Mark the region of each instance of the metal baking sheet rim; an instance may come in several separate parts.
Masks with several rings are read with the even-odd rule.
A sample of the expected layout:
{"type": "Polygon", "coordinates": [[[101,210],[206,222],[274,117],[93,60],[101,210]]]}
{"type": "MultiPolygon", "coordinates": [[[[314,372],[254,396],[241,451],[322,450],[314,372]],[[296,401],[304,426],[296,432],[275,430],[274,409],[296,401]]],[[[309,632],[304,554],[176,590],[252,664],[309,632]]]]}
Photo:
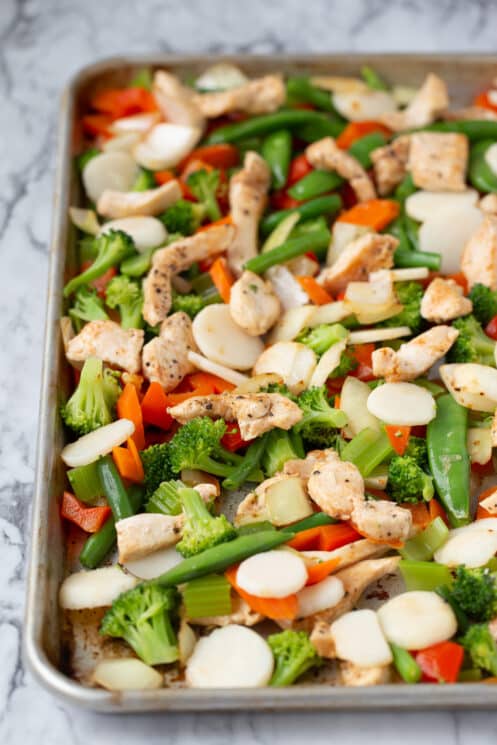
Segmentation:
{"type": "MultiPolygon", "coordinates": [[[[58,455],[55,451],[56,405],[59,369],[56,363],[60,349],[59,320],[68,226],[67,213],[71,172],[71,126],[78,88],[103,72],[111,72],[123,65],[164,65],[173,67],[202,64],[213,58],[205,56],[159,56],[106,59],[81,69],[68,84],[62,96],[59,118],[57,160],[48,288],[46,321],[34,495],[24,636],[24,654],[26,662],[40,684],[53,694],[70,703],[100,712],[197,711],[230,710],[286,711],[305,710],[400,710],[454,708],[485,709],[497,704],[497,686],[473,683],[442,686],[404,686],[399,684],[357,688],[326,686],[296,686],[286,689],[162,689],[150,691],[111,692],[81,685],[62,673],[49,658],[43,644],[43,626],[46,604],[57,600],[47,594],[48,575],[49,529],[48,515],[52,496],[50,488],[50,466],[58,455]]],[[[416,55],[408,54],[248,56],[235,54],[222,56],[243,65],[260,64],[278,68],[278,64],[317,65],[357,64],[366,59],[374,65],[376,58],[393,62],[412,60],[425,70],[430,62],[483,65],[497,69],[497,58],[493,55],[416,55]]]]}

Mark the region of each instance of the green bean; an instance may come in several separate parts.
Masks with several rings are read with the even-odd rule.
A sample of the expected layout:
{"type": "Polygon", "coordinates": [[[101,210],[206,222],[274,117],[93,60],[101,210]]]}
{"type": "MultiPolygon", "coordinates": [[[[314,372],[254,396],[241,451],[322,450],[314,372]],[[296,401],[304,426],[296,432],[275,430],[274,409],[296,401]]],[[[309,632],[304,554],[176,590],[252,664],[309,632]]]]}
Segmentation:
{"type": "Polygon", "coordinates": [[[324,215],[331,215],[336,213],[342,208],[342,201],[339,195],[333,194],[334,195],[323,196],[307,202],[294,208],[282,210],[272,213],[263,218],[261,222],[261,230],[263,237],[268,235],[290,214],[299,213],[301,220],[305,220],[315,218],[324,215]]]}
{"type": "Polygon", "coordinates": [[[404,225],[403,217],[399,216],[395,221],[390,224],[385,232],[387,232],[395,237],[399,240],[399,245],[397,249],[401,253],[405,251],[410,252],[412,248],[407,235],[404,225]]]}
{"type": "Polygon", "coordinates": [[[330,233],[327,229],[308,233],[298,238],[288,240],[276,248],[272,249],[253,258],[244,264],[244,268],[259,274],[263,273],[272,266],[286,262],[309,251],[319,251],[327,247],[330,241],[330,233]]]}
{"type": "Polygon", "coordinates": [[[485,156],[487,149],[495,143],[491,140],[484,140],[479,142],[471,148],[468,173],[469,180],[474,187],[480,191],[485,192],[497,192],[497,177],[486,161],[485,156]]]}
{"type": "Polygon", "coordinates": [[[313,85],[307,77],[290,77],[287,81],[287,93],[290,99],[311,104],[322,111],[338,114],[333,104],[331,92],[320,89],[313,85]]]}
{"type": "Polygon", "coordinates": [[[262,151],[262,155],[269,166],[272,174],[272,184],[275,189],[279,189],[286,185],[292,152],[292,136],[288,130],[278,130],[268,135],[263,142],[262,151]]]}
{"type": "Polygon", "coordinates": [[[226,125],[215,130],[208,136],[205,142],[209,144],[236,142],[244,139],[267,134],[278,130],[290,128],[310,123],[321,123],[329,120],[326,116],[318,112],[306,110],[292,110],[284,109],[274,113],[253,117],[244,121],[226,125]]]}
{"type": "Polygon", "coordinates": [[[111,509],[115,520],[118,521],[134,515],[132,506],[118,471],[111,456],[107,455],[97,462],[97,466],[104,494],[111,509]]]}
{"type": "Polygon", "coordinates": [[[281,532],[288,532],[295,533],[321,526],[334,524],[338,521],[323,512],[318,512],[291,525],[286,526],[281,529],[281,532]]]}
{"type": "Polygon", "coordinates": [[[396,187],[394,194],[394,198],[401,203],[403,207],[407,198],[418,190],[414,183],[410,173],[405,176],[405,177],[401,183],[396,187]]]}
{"type": "Polygon", "coordinates": [[[406,250],[398,248],[394,255],[394,264],[396,268],[405,268],[426,267],[432,271],[437,271],[440,269],[441,261],[441,256],[437,253],[426,252],[411,250],[406,250]]]}
{"type": "Polygon", "coordinates": [[[436,404],[437,408],[436,416],[427,426],[427,444],[430,469],[433,476],[438,494],[453,527],[464,525],[470,521],[470,462],[467,447],[467,432],[468,410],[457,403],[450,393],[437,398],[436,404]]]}
{"type": "Polygon", "coordinates": [[[421,669],[409,651],[391,642],[390,645],[394,664],[399,674],[406,683],[413,684],[419,682],[422,676],[422,672],[421,669]]]}
{"type": "Polygon", "coordinates": [[[171,569],[150,582],[166,587],[172,587],[208,574],[220,572],[237,563],[253,555],[270,550],[292,539],[295,535],[289,532],[267,531],[261,531],[252,534],[240,536],[233,540],[208,549],[197,555],[187,558],[171,569]]]}
{"type": "Polygon", "coordinates": [[[361,69],[361,75],[368,87],[374,90],[381,90],[385,91],[390,90],[388,86],[385,82],[374,69],[368,66],[363,66],[361,69]]]}
{"type": "Polygon", "coordinates": [[[371,167],[372,163],[370,156],[373,150],[383,146],[386,144],[386,138],[381,132],[373,132],[360,138],[351,145],[348,152],[357,159],[364,169],[368,169],[371,167]]]}
{"type": "Polygon", "coordinates": [[[321,170],[312,171],[297,182],[288,190],[288,194],[295,199],[303,201],[308,200],[334,190],[343,184],[343,180],[336,172],[321,170]]]}
{"type": "Polygon", "coordinates": [[[403,217],[404,228],[409,242],[412,250],[417,251],[419,248],[419,225],[420,224],[406,214],[403,217]]]}
{"type": "Polygon", "coordinates": [[[267,437],[263,436],[257,439],[248,447],[243,460],[228,477],[224,479],[222,484],[223,488],[230,490],[236,490],[246,481],[254,469],[258,469],[267,441],[267,437]]]}
{"type": "Polygon", "coordinates": [[[489,139],[495,141],[497,138],[497,121],[489,120],[458,120],[452,121],[437,122],[433,124],[413,130],[411,131],[453,132],[465,134],[471,142],[476,142],[480,140],[489,139]]]}
{"type": "Polygon", "coordinates": [[[272,524],[272,523],[266,520],[252,523],[248,523],[241,526],[237,529],[238,536],[250,535],[259,532],[275,531],[276,529],[272,524]]]}

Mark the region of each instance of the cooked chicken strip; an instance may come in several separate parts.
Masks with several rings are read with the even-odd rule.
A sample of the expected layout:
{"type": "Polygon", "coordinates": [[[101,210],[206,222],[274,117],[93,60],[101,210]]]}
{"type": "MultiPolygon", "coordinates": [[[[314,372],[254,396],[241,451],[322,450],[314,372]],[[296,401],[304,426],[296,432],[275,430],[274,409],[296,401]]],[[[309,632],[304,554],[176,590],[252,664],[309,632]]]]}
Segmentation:
{"type": "Polygon", "coordinates": [[[131,216],[154,216],[163,212],[170,206],[181,199],[182,194],[179,182],[175,179],[157,188],[141,191],[121,192],[106,189],[100,197],[97,203],[97,213],[109,218],[123,218],[131,216]]]}
{"type": "Polygon", "coordinates": [[[222,418],[226,421],[232,421],[237,420],[242,438],[247,440],[252,439],[274,428],[289,429],[302,418],[302,411],[299,406],[283,395],[270,393],[238,394],[224,393],[219,395],[201,396],[193,397],[178,405],[168,409],[170,415],[182,424],[198,416],[208,416],[212,418],[222,418]]]}
{"type": "Polygon", "coordinates": [[[460,109],[447,111],[444,113],[442,118],[449,121],[454,120],[497,120],[497,112],[480,106],[468,106],[460,109]]]}
{"type": "Polygon", "coordinates": [[[283,474],[291,476],[298,476],[303,480],[306,485],[312,473],[323,465],[328,461],[336,458],[336,452],[332,449],[327,449],[323,450],[317,450],[309,451],[304,459],[294,459],[286,461],[283,468],[283,474]]]}
{"type": "Polygon", "coordinates": [[[449,98],[445,82],[435,74],[430,73],[407,108],[402,111],[384,113],[377,118],[392,130],[396,131],[425,126],[435,121],[449,107],[449,98]]]}
{"type": "Polygon", "coordinates": [[[349,687],[357,687],[381,685],[391,682],[392,674],[392,669],[390,665],[369,667],[360,667],[350,662],[342,661],[340,664],[340,670],[342,685],[349,687]]]}
{"type": "Polygon", "coordinates": [[[482,283],[493,290],[497,290],[497,216],[488,215],[468,241],[464,248],[461,261],[461,269],[467,280],[470,289],[477,283],[482,283]]]}
{"type": "Polygon", "coordinates": [[[271,74],[248,82],[241,86],[224,91],[211,92],[194,95],[194,102],[205,117],[210,118],[215,118],[231,112],[242,112],[253,115],[274,112],[284,103],[286,96],[285,88],[282,76],[278,74],[271,74]]]}
{"type": "MultiPolygon", "coordinates": [[[[298,477],[292,476],[287,476],[283,474],[278,474],[265,480],[258,485],[254,492],[249,493],[240,503],[238,506],[235,518],[236,525],[241,525],[271,519],[268,511],[267,502],[267,498],[268,490],[276,484],[290,480],[294,481],[298,477]]],[[[304,485],[302,480],[302,487],[304,485]]]]}
{"type": "Polygon", "coordinates": [[[336,659],[336,649],[334,639],[331,633],[330,624],[324,621],[317,621],[312,629],[312,633],[310,635],[310,640],[318,653],[321,657],[329,659],[336,659]]]}
{"type": "Polygon", "coordinates": [[[270,171],[264,159],[255,152],[249,151],[245,156],[243,169],[230,179],[229,196],[231,216],[236,229],[236,234],[228,249],[228,262],[233,272],[238,275],[242,272],[244,263],[258,254],[258,235],[259,221],[266,207],[267,195],[270,183],[270,171]]]}
{"type": "Polygon", "coordinates": [[[79,333],[67,343],[66,356],[69,362],[77,367],[89,357],[97,357],[110,365],[127,371],[131,373],[138,373],[141,368],[141,353],[144,337],[144,331],[140,329],[124,329],[118,324],[109,320],[100,320],[87,323],[79,333]]]}
{"type": "Polygon", "coordinates": [[[366,233],[347,245],[333,264],[322,271],[319,277],[320,282],[330,293],[337,293],[345,290],[349,282],[357,280],[366,281],[371,272],[381,269],[390,269],[393,265],[393,255],[399,243],[397,239],[390,235],[386,234],[366,233]]]}
{"type": "Polygon", "coordinates": [[[152,266],[144,282],[144,300],[143,317],[150,325],[155,326],[166,318],[171,306],[171,280],[173,276],[189,268],[194,263],[227,251],[235,235],[235,228],[231,225],[219,225],[186,238],[177,241],[155,252],[152,262],[152,266]]]}
{"type": "Polygon", "coordinates": [[[339,559],[339,568],[343,569],[358,562],[367,559],[380,557],[391,549],[388,545],[376,543],[367,539],[361,539],[353,542],[331,551],[312,551],[302,552],[306,559],[312,557],[313,553],[319,560],[326,561],[334,559],[339,559]]]}
{"type": "Polygon", "coordinates": [[[489,193],[479,201],[478,206],[483,212],[490,215],[497,216],[497,193],[489,193]]]}
{"type": "Polygon", "coordinates": [[[349,182],[357,197],[360,202],[369,200],[376,197],[374,185],[366,172],[359,162],[351,155],[339,147],[333,137],[326,137],[308,146],[305,151],[306,158],[314,168],[324,170],[335,171],[349,182]]]}
{"type": "Polygon", "coordinates": [[[371,154],[371,160],[373,164],[375,179],[379,195],[384,196],[390,194],[395,187],[400,184],[407,172],[407,163],[409,155],[410,137],[406,135],[398,137],[388,144],[382,147],[375,149],[371,154]]]}
{"type": "Polygon", "coordinates": [[[196,626],[213,626],[222,627],[231,624],[237,624],[249,627],[253,626],[265,619],[264,616],[251,610],[246,601],[241,598],[237,595],[232,593],[232,610],[231,614],[222,616],[214,616],[198,618],[193,619],[196,626]]]}
{"type": "Polygon", "coordinates": [[[191,320],[187,314],[182,312],[178,312],[164,319],[159,334],[143,347],[142,358],[143,374],[150,382],[159,382],[166,392],[174,390],[186,375],[195,371],[195,366],[188,360],[188,351],[198,351],[193,337],[191,320]]]}
{"type": "Polygon", "coordinates": [[[451,133],[423,132],[410,135],[411,139],[407,169],[412,175],[414,184],[420,188],[430,191],[453,191],[457,192],[466,190],[466,172],[469,149],[467,137],[463,134],[451,133]]]}
{"type": "Polygon", "coordinates": [[[437,277],[430,284],[425,291],[421,304],[421,314],[425,319],[434,323],[443,323],[471,313],[473,306],[472,301],[464,296],[463,290],[461,286],[453,280],[449,279],[444,279],[437,277]]]}
{"type": "Polygon", "coordinates": [[[312,473],[307,484],[310,497],[325,512],[332,517],[343,520],[349,519],[353,510],[354,500],[364,500],[364,481],[357,467],[350,462],[342,461],[335,452],[323,465],[319,465],[312,473]]]}
{"type": "Polygon", "coordinates": [[[153,93],[159,108],[166,120],[172,123],[185,125],[197,128],[203,131],[206,121],[195,100],[195,96],[192,90],[184,85],[173,75],[167,72],[160,70],[155,73],[153,81],[153,93]]]}
{"type": "Polygon", "coordinates": [[[122,564],[142,558],[161,549],[174,545],[180,540],[184,519],[183,515],[174,516],[155,513],[142,513],[116,522],[116,528],[119,557],[119,562],[122,564]]]}
{"type": "Polygon", "coordinates": [[[388,500],[371,500],[367,501],[355,500],[351,515],[351,522],[361,534],[372,540],[376,540],[389,545],[397,545],[402,544],[409,538],[412,527],[412,517],[411,512],[388,500]]]}
{"type": "Polygon", "coordinates": [[[404,344],[396,351],[389,347],[378,348],[372,353],[373,372],[376,377],[383,377],[389,382],[409,381],[418,378],[430,369],[435,362],[443,357],[454,343],[459,334],[458,330],[444,324],[432,328],[404,344]]]}
{"type": "Polygon", "coordinates": [[[231,288],[230,300],[229,304],[231,316],[237,325],[244,329],[250,336],[258,336],[264,334],[275,324],[281,313],[281,303],[274,291],[271,282],[250,271],[244,271],[240,278],[235,282],[231,288]]]}

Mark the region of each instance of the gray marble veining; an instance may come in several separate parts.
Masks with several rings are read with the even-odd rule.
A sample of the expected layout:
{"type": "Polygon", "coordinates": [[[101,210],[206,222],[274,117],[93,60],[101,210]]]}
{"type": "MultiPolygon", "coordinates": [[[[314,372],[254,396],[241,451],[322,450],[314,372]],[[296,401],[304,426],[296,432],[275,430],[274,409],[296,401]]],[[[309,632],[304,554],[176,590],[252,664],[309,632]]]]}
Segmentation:
{"type": "Polygon", "coordinates": [[[313,0],[252,0],[246,3],[235,0],[0,0],[0,249],[1,253],[0,300],[0,660],[0,742],[12,745],[77,745],[88,742],[99,745],[119,740],[124,745],[164,743],[216,745],[296,745],[310,738],[317,745],[332,742],[353,745],[371,734],[385,745],[436,742],[440,745],[489,745],[497,740],[497,714],[448,712],[392,714],[191,715],[134,717],[100,716],[66,707],[37,686],[21,662],[21,645],[26,547],[33,473],[46,287],[47,251],[50,224],[55,140],[55,118],[61,88],[78,68],[96,59],[120,53],[193,52],[374,51],[496,51],[497,4],[491,0],[313,0]]]}

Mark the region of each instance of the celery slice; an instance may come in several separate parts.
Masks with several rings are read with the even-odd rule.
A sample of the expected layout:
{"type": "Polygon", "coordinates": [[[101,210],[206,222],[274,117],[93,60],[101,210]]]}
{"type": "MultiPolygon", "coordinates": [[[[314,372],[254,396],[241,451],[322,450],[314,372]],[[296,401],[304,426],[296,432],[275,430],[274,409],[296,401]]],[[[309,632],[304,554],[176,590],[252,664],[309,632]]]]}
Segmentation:
{"type": "Polygon", "coordinates": [[[450,586],[452,583],[452,576],[448,567],[432,562],[427,561],[401,560],[399,564],[400,571],[408,591],[432,591],[441,586],[450,586]]]}
{"type": "Polygon", "coordinates": [[[437,517],[423,530],[415,536],[406,542],[400,552],[403,558],[408,560],[421,562],[430,560],[435,552],[446,540],[449,534],[449,530],[441,518],[437,517]]]}
{"type": "Polygon", "coordinates": [[[211,574],[188,582],[182,591],[187,617],[190,619],[215,616],[228,615],[231,613],[231,587],[224,575],[211,574]]]}
{"type": "Polygon", "coordinates": [[[72,490],[76,497],[82,501],[90,504],[94,503],[96,499],[104,494],[101,484],[96,462],[93,463],[68,470],[67,475],[72,490]]]}

